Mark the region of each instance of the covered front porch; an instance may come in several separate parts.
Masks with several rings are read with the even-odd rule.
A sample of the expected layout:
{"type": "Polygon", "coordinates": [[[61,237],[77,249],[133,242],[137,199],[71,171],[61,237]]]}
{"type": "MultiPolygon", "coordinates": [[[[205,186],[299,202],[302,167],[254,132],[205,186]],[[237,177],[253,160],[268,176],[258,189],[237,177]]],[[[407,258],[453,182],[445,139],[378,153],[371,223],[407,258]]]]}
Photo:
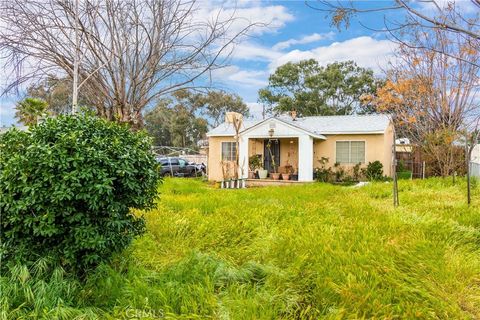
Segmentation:
{"type": "Polygon", "coordinates": [[[299,166],[298,165],[298,151],[299,149],[297,136],[290,138],[249,138],[248,140],[249,178],[264,178],[261,171],[264,170],[267,176],[266,179],[273,179],[276,173],[280,175],[280,177],[274,180],[285,180],[298,181],[299,166]]]}
{"type": "MultiPolygon", "coordinates": [[[[239,164],[241,168],[241,174],[243,179],[253,178],[252,174],[253,170],[260,174],[262,169],[267,171],[267,178],[271,178],[282,179],[275,173],[282,174],[285,181],[313,181],[313,148],[314,140],[325,138],[321,136],[315,137],[302,129],[274,119],[270,119],[258,125],[244,131],[239,138],[239,164]],[[252,157],[258,157],[257,166],[251,167],[252,157]]],[[[260,178],[265,178],[264,174],[260,178]]]]}
{"type": "Polygon", "coordinates": [[[255,172],[255,178],[265,178],[262,174],[261,170],[266,170],[267,179],[299,181],[313,181],[313,139],[308,136],[298,136],[296,137],[243,137],[239,144],[239,163],[242,168],[243,178],[253,178],[252,173],[255,172]],[[252,157],[258,157],[260,161],[260,168],[251,168],[251,163],[252,157]],[[280,175],[278,179],[276,173],[280,175]]]}
{"type": "Polygon", "coordinates": [[[252,170],[259,172],[258,168],[252,168],[250,164],[253,156],[258,157],[261,169],[267,170],[267,179],[277,178],[275,173],[284,174],[284,181],[295,181],[304,182],[313,181],[313,174],[314,166],[313,162],[314,154],[314,139],[324,139],[323,135],[316,137],[302,129],[275,119],[270,119],[242,132],[239,138],[239,164],[241,168],[241,174],[243,179],[252,178],[252,170]]]}

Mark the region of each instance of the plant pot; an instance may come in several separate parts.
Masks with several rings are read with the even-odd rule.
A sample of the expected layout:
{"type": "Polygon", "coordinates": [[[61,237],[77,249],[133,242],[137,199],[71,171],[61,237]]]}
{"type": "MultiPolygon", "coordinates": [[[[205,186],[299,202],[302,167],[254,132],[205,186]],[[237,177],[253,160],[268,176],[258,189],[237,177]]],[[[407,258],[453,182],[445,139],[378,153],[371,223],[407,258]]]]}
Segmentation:
{"type": "Polygon", "coordinates": [[[282,178],[282,180],[289,180],[290,178],[290,174],[281,174],[282,178]]]}
{"type": "Polygon", "coordinates": [[[249,179],[255,179],[255,172],[253,171],[249,171],[248,176],[249,179]]]}
{"type": "Polygon", "coordinates": [[[260,170],[257,170],[258,175],[260,179],[266,179],[268,174],[268,171],[263,169],[258,169],[260,170]]]}
{"type": "Polygon", "coordinates": [[[292,174],[291,176],[291,180],[296,181],[298,181],[298,174],[292,174]]]}
{"type": "Polygon", "coordinates": [[[279,180],[280,178],[280,173],[271,173],[271,176],[273,180],[279,180]]]}

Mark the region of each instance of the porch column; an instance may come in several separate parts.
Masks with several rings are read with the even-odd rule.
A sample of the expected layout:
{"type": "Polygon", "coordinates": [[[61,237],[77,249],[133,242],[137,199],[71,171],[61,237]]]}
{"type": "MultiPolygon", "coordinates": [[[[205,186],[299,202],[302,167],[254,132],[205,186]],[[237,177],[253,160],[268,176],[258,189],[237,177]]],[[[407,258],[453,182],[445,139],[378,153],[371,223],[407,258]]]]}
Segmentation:
{"type": "Polygon", "coordinates": [[[239,174],[240,178],[248,178],[248,167],[249,163],[248,154],[249,147],[248,144],[249,140],[248,137],[240,137],[239,144],[239,174]]]}
{"type": "Polygon", "coordinates": [[[308,135],[301,135],[298,139],[299,143],[298,144],[298,181],[313,181],[313,138],[308,135]]]}

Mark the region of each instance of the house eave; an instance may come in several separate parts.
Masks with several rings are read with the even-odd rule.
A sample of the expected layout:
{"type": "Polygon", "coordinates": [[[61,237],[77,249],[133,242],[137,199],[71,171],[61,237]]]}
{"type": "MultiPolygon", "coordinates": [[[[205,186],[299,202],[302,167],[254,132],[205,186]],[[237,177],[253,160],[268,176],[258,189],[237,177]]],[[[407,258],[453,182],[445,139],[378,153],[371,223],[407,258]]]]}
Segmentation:
{"type": "Polygon", "coordinates": [[[384,134],[385,132],[384,130],[381,130],[377,131],[354,131],[348,132],[350,131],[332,132],[325,132],[321,134],[326,136],[331,135],[353,135],[372,134],[384,134]]]}
{"type": "Polygon", "coordinates": [[[277,117],[271,117],[269,118],[264,120],[240,132],[241,135],[246,134],[250,131],[251,131],[255,128],[269,121],[274,120],[281,122],[283,124],[310,136],[314,138],[325,140],[327,139],[324,135],[313,132],[287,122],[277,117]]]}
{"type": "Polygon", "coordinates": [[[206,136],[209,137],[233,137],[236,135],[227,133],[225,134],[211,134],[207,133],[206,136]]]}

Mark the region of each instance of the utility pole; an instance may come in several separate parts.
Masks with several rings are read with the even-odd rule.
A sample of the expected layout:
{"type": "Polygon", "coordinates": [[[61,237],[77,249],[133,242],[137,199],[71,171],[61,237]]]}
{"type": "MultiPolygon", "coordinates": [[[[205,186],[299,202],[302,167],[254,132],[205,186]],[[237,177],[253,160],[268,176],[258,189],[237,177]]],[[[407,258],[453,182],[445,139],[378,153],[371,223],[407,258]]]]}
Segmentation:
{"type": "Polygon", "coordinates": [[[398,187],[397,174],[396,170],[397,170],[396,148],[396,132],[394,127],[393,130],[393,147],[392,145],[393,160],[392,164],[393,170],[393,201],[394,207],[398,207],[399,205],[398,187]]]}
{"type": "Polygon", "coordinates": [[[75,114],[77,112],[78,98],[78,80],[79,58],[79,4],[79,0],[75,0],[75,42],[74,59],[73,82],[72,105],[72,114],[75,114]]]}
{"type": "Polygon", "coordinates": [[[466,160],[467,178],[467,203],[469,207],[471,203],[471,182],[470,175],[471,175],[470,168],[471,151],[474,149],[470,146],[469,147],[468,138],[468,134],[467,132],[465,156],[466,160]]]}

